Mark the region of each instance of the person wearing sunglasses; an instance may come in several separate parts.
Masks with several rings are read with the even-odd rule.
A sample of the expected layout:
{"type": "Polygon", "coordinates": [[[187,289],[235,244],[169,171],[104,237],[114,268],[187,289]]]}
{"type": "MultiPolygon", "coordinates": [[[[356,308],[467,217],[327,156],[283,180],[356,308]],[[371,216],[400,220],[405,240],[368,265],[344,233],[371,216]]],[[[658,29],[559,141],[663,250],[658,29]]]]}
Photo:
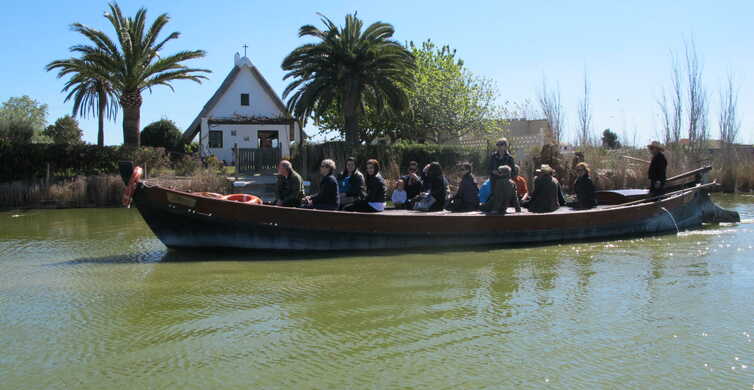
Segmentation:
{"type": "Polygon", "coordinates": [[[322,161],[320,168],[320,173],[322,177],[319,188],[319,193],[304,197],[304,206],[310,208],[325,210],[338,210],[339,206],[338,197],[338,184],[334,174],[336,167],[335,162],[329,158],[322,161]]]}
{"type": "Polygon", "coordinates": [[[491,178],[495,178],[499,166],[507,166],[511,169],[512,177],[516,177],[519,174],[513,157],[509,152],[509,144],[507,138],[501,138],[496,143],[496,151],[491,154],[489,161],[489,167],[488,171],[491,178]]]}

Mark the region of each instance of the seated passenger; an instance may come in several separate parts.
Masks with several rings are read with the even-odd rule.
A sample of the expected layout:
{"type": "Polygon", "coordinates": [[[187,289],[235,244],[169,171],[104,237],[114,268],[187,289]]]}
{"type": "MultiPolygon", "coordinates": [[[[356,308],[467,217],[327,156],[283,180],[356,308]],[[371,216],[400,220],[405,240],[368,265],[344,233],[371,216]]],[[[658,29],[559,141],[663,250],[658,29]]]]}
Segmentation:
{"type": "Polygon", "coordinates": [[[479,189],[480,203],[483,203],[482,204],[487,202],[491,196],[492,192],[492,182],[489,178],[483,182],[479,189]]]}
{"type": "Polygon", "coordinates": [[[347,211],[366,212],[380,212],[384,210],[386,205],[386,185],[384,180],[379,172],[380,168],[379,162],[374,159],[367,160],[366,168],[367,172],[366,179],[366,185],[367,193],[364,199],[358,200],[346,208],[347,211]]]}
{"type": "Polygon", "coordinates": [[[528,198],[528,184],[526,179],[520,174],[521,172],[520,166],[516,165],[515,170],[518,174],[514,176],[513,180],[516,184],[517,189],[517,193],[519,200],[523,200],[528,198]]]}
{"type": "Polygon", "coordinates": [[[444,210],[447,197],[447,181],[443,174],[441,166],[438,162],[433,162],[425,167],[426,175],[423,181],[423,188],[421,193],[411,200],[412,208],[422,211],[439,211],[444,210]]]}
{"type": "Polygon", "coordinates": [[[302,198],[304,197],[304,188],[301,176],[292,168],[292,164],[287,160],[283,160],[278,164],[277,171],[278,173],[276,186],[275,199],[271,204],[279,206],[292,207],[297,207],[301,205],[302,198]]]}
{"type": "Polygon", "coordinates": [[[304,203],[306,207],[325,210],[338,210],[338,185],[334,174],[336,167],[334,161],[330,159],[327,159],[322,161],[320,168],[320,173],[322,177],[320,184],[318,193],[304,197],[304,203]]]}
{"type": "Polygon", "coordinates": [[[472,166],[468,163],[461,164],[462,179],[457,192],[450,201],[449,204],[448,209],[452,211],[459,212],[474,211],[479,209],[479,190],[476,184],[476,180],[472,173],[472,166]]]}
{"type": "Polygon", "coordinates": [[[501,165],[492,174],[496,176],[493,182],[493,191],[491,197],[484,205],[483,210],[492,214],[506,214],[508,207],[514,207],[516,212],[520,212],[521,208],[517,194],[517,190],[516,183],[510,179],[512,169],[506,165],[501,165]]]}
{"type": "Polygon", "coordinates": [[[423,186],[423,182],[419,174],[418,169],[418,163],[415,161],[410,161],[408,168],[408,173],[400,178],[404,182],[407,199],[411,199],[418,195],[421,191],[423,186]]]}
{"type": "Polygon", "coordinates": [[[339,181],[339,196],[340,208],[343,209],[357,201],[363,199],[366,194],[365,181],[363,174],[356,168],[356,159],[353,157],[349,157],[346,161],[344,170],[339,181]]]}
{"type": "Polygon", "coordinates": [[[546,213],[556,211],[560,206],[565,205],[565,202],[559,182],[552,176],[554,172],[552,168],[544,163],[538,171],[539,175],[534,182],[534,189],[530,196],[529,211],[536,213],[546,213]]]}
{"type": "Polygon", "coordinates": [[[576,209],[589,209],[594,208],[597,204],[595,192],[595,187],[590,177],[590,170],[588,166],[584,161],[577,164],[575,171],[577,175],[577,178],[574,184],[575,194],[576,192],[576,201],[570,205],[576,209]]]}
{"type": "Polygon", "coordinates": [[[393,191],[391,198],[392,203],[396,209],[403,209],[405,206],[408,198],[407,196],[407,192],[405,189],[405,184],[404,180],[400,179],[396,182],[396,187],[393,191]]]}

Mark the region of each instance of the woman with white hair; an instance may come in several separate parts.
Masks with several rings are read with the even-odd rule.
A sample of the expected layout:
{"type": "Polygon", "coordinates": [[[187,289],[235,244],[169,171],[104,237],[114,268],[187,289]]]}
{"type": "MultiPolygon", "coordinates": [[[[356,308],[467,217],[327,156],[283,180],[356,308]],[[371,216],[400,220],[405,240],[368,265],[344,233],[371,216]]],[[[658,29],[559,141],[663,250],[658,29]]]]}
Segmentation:
{"type": "Polygon", "coordinates": [[[339,206],[338,195],[338,184],[334,174],[336,167],[335,162],[330,159],[324,159],[320,165],[320,173],[322,177],[319,188],[319,192],[304,198],[304,202],[305,206],[316,209],[327,210],[338,210],[339,206]]]}

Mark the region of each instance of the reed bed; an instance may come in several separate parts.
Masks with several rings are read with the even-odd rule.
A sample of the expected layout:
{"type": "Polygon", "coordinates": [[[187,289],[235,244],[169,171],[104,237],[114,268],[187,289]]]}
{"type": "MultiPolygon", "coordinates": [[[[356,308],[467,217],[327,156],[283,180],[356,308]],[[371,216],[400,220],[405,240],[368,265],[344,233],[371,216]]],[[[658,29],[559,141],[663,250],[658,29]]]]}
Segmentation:
{"type": "Polygon", "coordinates": [[[17,181],[6,183],[0,183],[0,208],[65,208],[88,207],[110,207],[118,205],[122,196],[124,185],[120,177],[116,175],[99,175],[95,176],[80,176],[48,184],[43,181],[17,181]]]}
{"type": "MultiPolygon", "coordinates": [[[[97,207],[120,207],[123,192],[125,185],[119,175],[98,175],[94,176],[78,176],[73,178],[59,180],[47,185],[44,180],[24,181],[16,181],[4,183],[0,183],[0,209],[35,208],[74,208],[97,207]]],[[[149,178],[148,183],[158,184],[184,191],[226,192],[229,188],[229,184],[225,177],[207,170],[203,170],[190,177],[165,177],[149,178]]]]}

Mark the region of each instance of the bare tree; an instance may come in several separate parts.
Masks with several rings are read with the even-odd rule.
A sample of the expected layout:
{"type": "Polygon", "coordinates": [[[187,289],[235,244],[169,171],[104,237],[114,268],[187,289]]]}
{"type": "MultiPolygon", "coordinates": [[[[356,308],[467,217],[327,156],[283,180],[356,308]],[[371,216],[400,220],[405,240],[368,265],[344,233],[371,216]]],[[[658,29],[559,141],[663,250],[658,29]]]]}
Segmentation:
{"type": "Polygon", "coordinates": [[[682,101],[683,93],[681,78],[681,70],[679,64],[677,55],[671,51],[671,55],[672,63],[671,67],[672,103],[672,112],[670,126],[671,143],[677,143],[680,141],[683,116],[683,105],[682,101]]]}
{"type": "Polygon", "coordinates": [[[592,117],[591,108],[591,87],[587,72],[585,69],[584,74],[583,96],[579,103],[578,110],[578,118],[579,124],[578,141],[579,145],[583,146],[591,144],[591,121],[592,117]]]}
{"type": "Polygon", "coordinates": [[[701,151],[704,147],[708,138],[708,106],[706,92],[703,85],[702,66],[699,61],[694,42],[695,41],[685,42],[685,53],[688,90],[688,130],[689,142],[692,149],[697,152],[701,151]]]}
{"type": "Polygon", "coordinates": [[[507,101],[501,106],[502,116],[507,119],[522,119],[526,120],[539,119],[539,115],[538,110],[533,102],[528,98],[526,98],[522,101],[511,102],[513,101],[507,101]]]}
{"type": "Polygon", "coordinates": [[[660,113],[660,118],[662,122],[662,136],[665,143],[667,146],[673,142],[673,136],[671,114],[667,102],[667,97],[664,88],[661,95],[657,102],[660,113]]]}
{"type": "Polygon", "coordinates": [[[550,90],[547,85],[546,79],[543,76],[542,88],[539,94],[538,99],[542,113],[547,121],[552,134],[553,141],[556,145],[560,143],[563,135],[563,126],[564,118],[562,114],[562,107],[560,97],[560,91],[558,85],[554,90],[550,90]]]}
{"type": "Polygon", "coordinates": [[[735,145],[740,128],[740,123],[737,112],[738,98],[738,92],[734,85],[734,78],[732,74],[728,74],[727,83],[720,92],[720,109],[718,121],[722,151],[722,162],[723,172],[722,183],[724,192],[735,192],[736,188],[736,177],[735,172],[736,150],[735,145]]]}
{"type": "Polygon", "coordinates": [[[723,90],[720,91],[720,112],[718,121],[721,141],[724,145],[731,145],[735,144],[740,128],[740,122],[737,114],[738,92],[734,85],[734,77],[730,73],[727,78],[727,82],[723,90]]]}

